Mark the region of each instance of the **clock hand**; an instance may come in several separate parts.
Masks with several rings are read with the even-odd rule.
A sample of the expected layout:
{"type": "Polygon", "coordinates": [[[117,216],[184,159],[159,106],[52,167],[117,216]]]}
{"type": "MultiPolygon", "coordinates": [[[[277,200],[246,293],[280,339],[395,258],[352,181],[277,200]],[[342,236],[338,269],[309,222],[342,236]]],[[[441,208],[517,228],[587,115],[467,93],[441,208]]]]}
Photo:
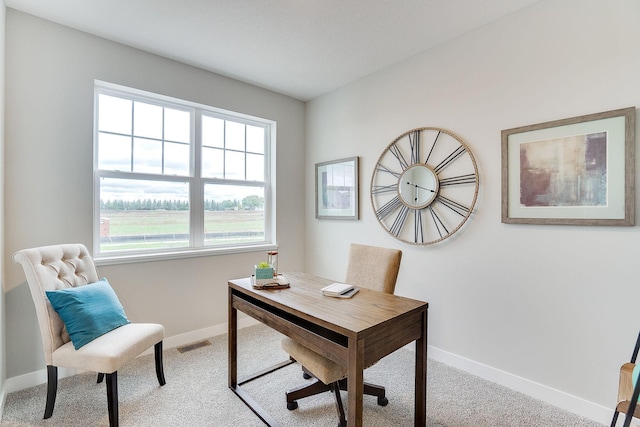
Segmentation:
{"type": "Polygon", "coordinates": [[[416,184],[412,184],[411,182],[407,182],[408,185],[411,185],[417,188],[423,189],[424,190],[429,191],[433,193],[436,191],[431,189],[430,189],[420,186],[416,184]]]}

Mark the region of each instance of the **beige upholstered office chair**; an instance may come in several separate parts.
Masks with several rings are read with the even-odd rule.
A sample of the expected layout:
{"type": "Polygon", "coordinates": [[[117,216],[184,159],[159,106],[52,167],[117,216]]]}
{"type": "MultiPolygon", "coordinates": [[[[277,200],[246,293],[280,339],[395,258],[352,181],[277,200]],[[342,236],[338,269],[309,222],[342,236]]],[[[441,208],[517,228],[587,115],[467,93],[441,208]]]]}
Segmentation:
{"type": "Polygon", "coordinates": [[[634,369],[637,372],[640,367],[636,362],[637,357],[640,349],[640,334],[639,332],[631,358],[629,363],[623,364],[620,369],[620,373],[618,395],[618,400],[611,423],[611,427],[615,426],[620,412],[625,414],[624,427],[628,427],[630,425],[632,418],[640,418],[640,408],[637,404],[631,405],[630,402],[637,402],[640,395],[640,380],[636,382],[635,388],[633,383],[634,369]]]}
{"type": "Polygon", "coordinates": [[[98,383],[102,382],[106,373],[106,381],[109,423],[111,427],[117,427],[119,422],[118,411],[117,370],[122,366],[136,357],[148,348],[155,346],[155,362],[157,378],[161,386],[165,384],[162,356],[162,341],[164,337],[164,328],[161,324],[129,323],[117,298],[105,280],[100,280],[93,261],[85,246],[78,244],[63,244],[22,250],[14,253],[14,261],[22,265],[34,302],[41,334],[48,377],[48,390],[44,418],[52,417],[57,391],[57,366],[98,373],[98,383]],[[110,329],[122,323],[106,333],[95,331],[101,329],[110,329]],[[55,301],[58,314],[51,301],[55,301]],[[94,339],[90,334],[99,334],[94,339]]]}
{"type": "MultiPolygon", "coordinates": [[[[306,397],[332,390],[335,396],[340,426],[346,426],[346,420],[339,390],[347,390],[347,366],[342,366],[327,358],[309,349],[296,341],[285,337],[282,342],[282,347],[292,358],[302,365],[306,378],[315,377],[316,379],[313,383],[286,392],[287,408],[291,410],[298,408],[297,400],[306,397]]],[[[347,271],[345,282],[359,287],[368,288],[388,293],[394,292],[402,254],[400,250],[353,244],[350,247],[347,271]]],[[[364,383],[364,393],[370,395],[377,396],[377,403],[383,407],[388,403],[384,387],[366,383],[364,383]]]]}

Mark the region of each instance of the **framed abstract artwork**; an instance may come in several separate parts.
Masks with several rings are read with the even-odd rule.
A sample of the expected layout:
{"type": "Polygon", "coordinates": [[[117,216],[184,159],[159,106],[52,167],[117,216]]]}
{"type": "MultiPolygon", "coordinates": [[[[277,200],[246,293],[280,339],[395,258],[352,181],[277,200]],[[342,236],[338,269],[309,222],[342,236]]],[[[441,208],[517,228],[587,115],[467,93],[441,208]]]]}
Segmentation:
{"type": "Polygon", "coordinates": [[[502,223],[517,224],[594,225],[634,226],[635,140],[635,107],[621,109],[504,130],[501,135],[502,153],[502,223]]]}

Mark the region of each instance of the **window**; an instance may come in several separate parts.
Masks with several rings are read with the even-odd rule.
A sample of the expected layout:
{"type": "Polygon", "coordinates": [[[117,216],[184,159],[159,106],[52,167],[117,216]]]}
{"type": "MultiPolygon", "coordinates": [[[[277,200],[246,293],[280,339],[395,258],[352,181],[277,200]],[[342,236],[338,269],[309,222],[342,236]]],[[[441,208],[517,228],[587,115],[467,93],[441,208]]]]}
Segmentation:
{"type": "Polygon", "coordinates": [[[271,201],[271,145],[275,138],[275,124],[270,121],[96,81],[95,92],[94,159],[95,200],[94,229],[96,257],[126,257],[136,255],[193,253],[209,250],[241,250],[254,247],[261,249],[274,243],[274,205],[271,201]]]}

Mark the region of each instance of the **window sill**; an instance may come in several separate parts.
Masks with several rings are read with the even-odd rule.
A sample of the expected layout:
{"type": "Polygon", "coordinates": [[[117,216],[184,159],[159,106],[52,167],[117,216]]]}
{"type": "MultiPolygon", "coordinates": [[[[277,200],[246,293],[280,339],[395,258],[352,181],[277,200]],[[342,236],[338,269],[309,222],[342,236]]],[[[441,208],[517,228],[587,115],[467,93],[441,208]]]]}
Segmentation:
{"type": "Polygon", "coordinates": [[[277,250],[278,246],[273,244],[263,244],[254,246],[231,247],[217,248],[189,249],[176,251],[157,253],[145,253],[102,255],[94,256],[94,261],[97,266],[118,265],[122,264],[152,262],[192,258],[242,253],[263,252],[271,250],[277,250]]]}

